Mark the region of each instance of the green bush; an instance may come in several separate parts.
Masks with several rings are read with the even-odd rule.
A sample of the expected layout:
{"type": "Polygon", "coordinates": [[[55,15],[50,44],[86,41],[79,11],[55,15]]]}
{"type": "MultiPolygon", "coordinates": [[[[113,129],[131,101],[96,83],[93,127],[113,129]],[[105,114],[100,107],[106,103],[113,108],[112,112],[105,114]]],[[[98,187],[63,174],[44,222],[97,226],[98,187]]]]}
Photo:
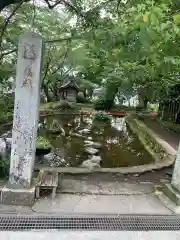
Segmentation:
{"type": "Polygon", "coordinates": [[[105,122],[111,122],[112,117],[111,119],[111,117],[107,115],[103,112],[99,111],[101,112],[96,113],[94,117],[93,116],[93,120],[105,122]]]}
{"type": "Polygon", "coordinates": [[[110,110],[113,106],[114,104],[112,100],[108,100],[101,98],[97,100],[96,100],[94,104],[94,109],[97,110],[110,110]]]}
{"type": "Polygon", "coordinates": [[[0,124],[2,124],[12,121],[13,117],[13,109],[14,107],[13,98],[12,94],[8,95],[10,94],[1,94],[0,97],[0,107],[1,111],[0,120],[0,124]]]}
{"type": "Polygon", "coordinates": [[[65,101],[61,101],[63,102],[56,103],[52,103],[52,106],[50,108],[53,110],[71,110],[75,108],[69,103],[65,101]]]}
{"type": "Polygon", "coordinates": [[[96,100],[94,104],[94,109],[97,110],[105,110],[105,100],[100,98],[101,99],[96,100]]]}
{"type": "Polygon", "coordinates": [[[8,178],[10,165],[10,156],[8,155],[1,155],[0,158],[0,178],[8,178]]]}

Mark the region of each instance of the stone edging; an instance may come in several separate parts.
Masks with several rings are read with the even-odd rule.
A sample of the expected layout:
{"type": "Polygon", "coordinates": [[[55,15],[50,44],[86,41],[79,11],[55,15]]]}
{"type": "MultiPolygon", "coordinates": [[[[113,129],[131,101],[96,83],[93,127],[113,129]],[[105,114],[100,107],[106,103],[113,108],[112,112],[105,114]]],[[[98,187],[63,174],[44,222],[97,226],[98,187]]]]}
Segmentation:
{"type": "Polygon", "coordinates": [[[60,173],[73,174],[88,174],[93,172],[96,173],[111,173],[130,174],[141,173],[148,172],[148,171],[161,169],[165,167],[171,166],[174,163],[175,159],[176,151],[158,136],[142,122],[129,116],[130,117],[127,117],[126,121],[129,126],[138,137],[145,147],[147,151],[149,151],[155,160],[155,162],[150,164],[135,166],[130,167],[108,168],[101,168],[90,170],[86,168],[72,167],[54,167],[56,168],[50,167],[42,167],[42,165],[37,165],[35,166],[35,170],[44,169],[44,170],[53,171],[60,173]],[[158,159],[158,154],[154,153],[153,153],[152,149],[148,148],[144,141],[143,142],[142,135],[140,138],[139,132],[139,128],[137,128],[137,124],[138,125],[146,131],[149,137],[153,139],[154,142],[158,145],[158,149],[162,150],[163,152],[163,159],[158,159]],[[133,120],[135,124],[135,126],[133,126],[133,120]]]}
{"type": "Polygon", "coordinates": [[[129,167],[110,168],[101,168],[90,170],[86,168],[70,167],[54,167],[56,168],[50,167],[42,167],[42,165],[35,165],[35,170],[39,170],[42,169],[46,171],[46,170],[51,172],[52,171],[60,173],[73,174],[86,174],[94,172],[97,173],[111,173],[130,174],[141,173],[148,172],[148,171],[161,169],[165,167],[171,166],[174,162],[174,158],[175,157],[171,156],[166,159],[163,160],[165,161],[158,162],[151,164],[142,165],[129,167]]]}
{"type": "Polygon", "coordinates": [[[130,116],[126,118],[126,122],[130,128],[137,136],[142,143],[146,149],[152,156],[155,160],[155,161],[159,161],[163,159],[158,158],[158,154],[160,154],[160,151],[164,153],[166,155],[162,157],[164,157],[168,155],[173,156],[177,155],[176,154],[176,151],[166,142],[162,139],[153,131],[146,126],[143,122],[138,119],[130,116]],[[149,141],[150,139],[151,143],[151,147],[147,146],[147,139],[149,141]],[[155,148],[155,151],[152,149],[155,148]]]}

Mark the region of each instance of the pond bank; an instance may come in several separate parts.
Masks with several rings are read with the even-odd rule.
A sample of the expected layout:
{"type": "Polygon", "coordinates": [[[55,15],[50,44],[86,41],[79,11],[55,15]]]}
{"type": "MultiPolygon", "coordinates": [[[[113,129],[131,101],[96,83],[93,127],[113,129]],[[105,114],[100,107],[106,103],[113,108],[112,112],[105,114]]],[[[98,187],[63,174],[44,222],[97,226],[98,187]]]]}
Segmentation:
{"type": "MultiPolygon", "coordinates": [[[[125,119],[128,125],[131,129],[137,135],[139,139],[142,143],[147,151],[151,154],[155,161],[153,168],[153,170],[156,165],[156,169],[162,168],[164,166],[165,167],[169,166],[173,164],[175,160],[176,150],[157,134],[145,125],[144,122],[138,119],[134,116],[129,116],[125,119]]],[[[148,169],[148,165],[151,165],[149,163],[147,166],[148,169]]]]}

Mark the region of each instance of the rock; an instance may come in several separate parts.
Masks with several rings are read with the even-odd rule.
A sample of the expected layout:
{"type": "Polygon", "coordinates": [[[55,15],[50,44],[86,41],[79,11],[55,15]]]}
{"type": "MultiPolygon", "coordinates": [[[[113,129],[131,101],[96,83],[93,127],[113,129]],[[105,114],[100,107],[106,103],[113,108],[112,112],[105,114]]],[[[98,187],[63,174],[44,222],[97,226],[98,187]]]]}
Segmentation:
{"type": "Polygon", "coordinates": [[[83,142],[87,145],[91,145],[95,142],[87,140],[86,140],[83,142]]]}
{"type": "Polygon", "coordinates": [[[78,137],[83,138],[85,137],[80,134],[76,133],[70,133],[70,136],[74,137],[78,137]]]}
{"type": "Polygon", "coordinates": [[[11,145],[12,145],[12,138],[8,137],[6,139],[5,137],[6,143],[7,143],[11,145]]]}
{"type": "Polygon", "coordinates": [[[100,164],[101,160],[101,157],[99,156],[92,156],[89,160],[94,163],[100,164]]]}
{"type": "Polygon", "coordinates": [[[9,131],[1,135],[1,138],[12,138],[12,131],[9,131]]]}
{"type": "Polygon", "coordinates": [[[42,123],[39,123],[38,125],[38,129],[40,129],[44,127],[42,123]]]}
{"type": "Polygon", "coordinates": [[[92,137],[89,137],[86,139],[91,140],[92,140],[92,137]]]}
{"type": "Polygon", "coordinates": [[[86,134],[90,133],[90,130],[89,129],[83,129],[78,132],[82,134],[86,134]]]}
{"type": "Polygon", "coordinates": [[[88,146],[90,146],[94,148],[100,149],[102,146],[101,144],[97,142],[89,141],[87,141],[89,140],[85,141],[85,145],[88,146]]]}
{"type": "Polygon", "coordinates": [[[0,153],[2,153],[6,152],[6,143],[5,138],[0,138],[0,153]]]}
{"type": "Polygon", "coordinates": [[[92,146],[95,148],[100,149],[102,146],[102,144],[97,142],[94,142],[92,146]]]}
{"type": "Polygon", "coordinates": [[[51,161],[55,158],[55,154],[53,152],[49,152],[51,153],[44,155],[44,159],[48,161],[51,161]]]}
{"type": "Polygon", "coordinates": [[[90,169],[90,170],[98,168],[100,168],[100,165],[97,163],[91,161],[91,160],[88,160],[84,161],[81,165],[81,167],[90,169]]]}
{"type": "Polygon", "coordinates": [[[94,148],[88,147],[85,149],[85,153],[86,152],[89,154],[94,155],[98,153],[100,151],[94,148]]]}

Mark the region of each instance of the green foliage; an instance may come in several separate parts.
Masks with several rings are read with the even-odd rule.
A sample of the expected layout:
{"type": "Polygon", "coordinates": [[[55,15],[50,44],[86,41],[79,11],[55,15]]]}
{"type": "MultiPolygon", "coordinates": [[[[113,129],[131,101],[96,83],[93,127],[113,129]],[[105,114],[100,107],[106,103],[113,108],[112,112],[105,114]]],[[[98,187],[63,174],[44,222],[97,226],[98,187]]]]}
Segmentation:
{"type": "Polygon", "coordinates": [[[13,107],[14,109],[13,103],[13,99],[12,95],[5,94],[1,94],[0,97],[0,107],[1,111],[0,120],[0,124],[6,123],[12,121],[13,117],[13,107]]]}
{"type": "Polygon", "coordinates": [[[36,147],[39,148],[50,148],[51,146],[51,145],[48,139],[44,137],[40,136],[39,136],[36,141],[36,147]]]}
{"type": "Polygon", "coordinates": [[[77,103],[89,103],[89,100],[84,97],[85,96],[78,95],[76,99],[77,101],[77,103]]]}
{"type": "MultiPolygon", "coordinates": [[[[104,109],[110,109],[113,105],[114,99],[116,94],[122,93],[129,98],[135,94],[138,94],[141,102],[145,107],[147,101],[161,100],[165,98],[169,98],[169,91],[174,85],[179,83],[180,51],[180,5],[175,0],[148,1],[118,1],[114,0],[109,2],[104,0],[96,1],[77,0],[67,4],[66,1],[59,1],[60,7],[63,3],[64,7],[62,11],[48,9],[47,5],[35,4],[35,17],[33,27],[35,31],[41,35],[45,41],[46,49],[44,56],[44,62],[42,74],[42,90],[46,96],[48,103],[53,100],[58,101],[59,97],[58,87],[73,74],[81,87],[87,90],[90,97],[94,88],[102,86],[106,89],[104,109]]],[[[34,7],[29,0],[17,10],[15,15],[10,18],[0,42],[1,51],[0,56],[0,82],[3,86],[11,88],[13,83],[7,81],[11,76],[14,80],[15,74],[15,67],[17,47],[17,36],[30,29],[34,10],[34,7]]],[[[3,29],[4,24],[16,5],[7,7],[6,12],[1,13],[0,18],[1,29],[3,29]]]]}
{"type": "Polygon", "coordinates": [[[97,110],[105,110],[105,100],[101,98],[100,98],[96,100],[94,104],[94,109],[97,110]]]}
{"type": "Polygon", "coordinates": [[[10,162],[10,156],[6,155],[1,155],[0,158],[0,178],[8,178],[9,174],[10,162]]]}
{"type": "Polygon", "coordinates": [[[101,98],[100,98],[96,100],[94,104],[94,109],[97,110],[110,110],[114,105],[114,100],[112,100],[106,99],[108,100],[101,98]]]}
{"type": "Polygon", "coordinates": [[[93,118],[93,120],[99,121],[106,122],[110,123],[111,121],[111,117],[107,115],[103,112],[99,111],[101,112],[97,112],[93,118]]]}

